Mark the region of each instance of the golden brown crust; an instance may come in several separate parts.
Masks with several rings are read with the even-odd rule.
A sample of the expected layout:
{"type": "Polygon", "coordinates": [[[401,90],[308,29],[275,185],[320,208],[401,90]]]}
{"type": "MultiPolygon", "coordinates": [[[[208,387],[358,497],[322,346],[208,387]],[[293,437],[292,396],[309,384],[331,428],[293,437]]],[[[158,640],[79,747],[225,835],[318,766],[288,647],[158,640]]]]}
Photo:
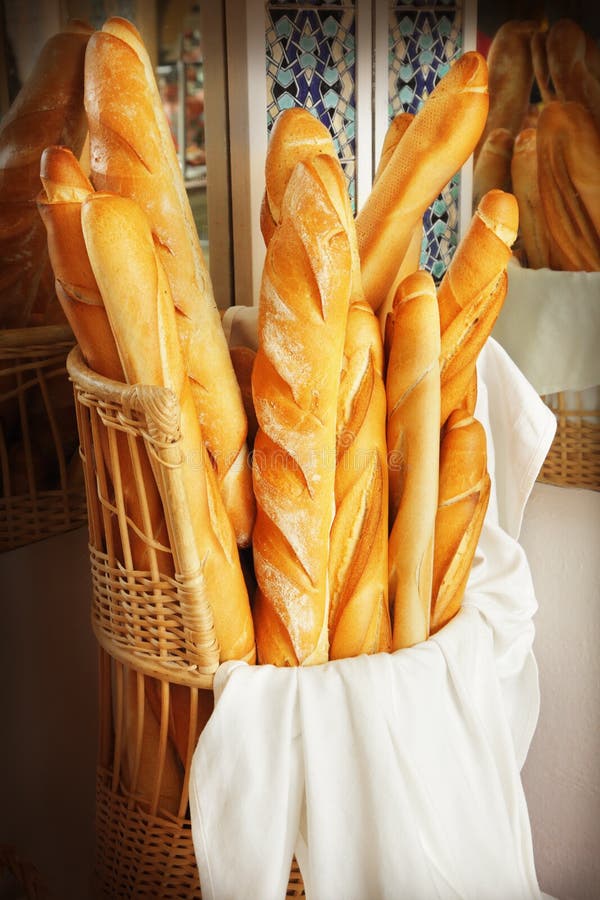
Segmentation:
{"type": "Polygon", "coordinates": [[[0,125],[0,327],[21,327],[27,324],[38,292],[40,279],[47,257],[45,246],[45,232],[36,209],[35,200],[40,188],[39,170],[41,154],[46,146],[59,143],[72,147],[77,154],[81,151],[86,130],[83,102],[83,80],[84,56],[91,29],[60,32],[50,38],[43,47],[31,73],[0,125]]]}
{"type": "Polygon", "coordinates": [[[438,491],[440,383],[439,365],[440,343],[439,315],[435,287],[431,274],[420,271],[406,278],[399,287],[394,306],[393,336],[386,381],[388,416],[387,426],[390,498],[389,587],[393,631],[392,648],[396,650],[426,640],[429,634],[434,528],[438,491]]]}
{"type": "Polygon", "coordinates": [[[135,199],[148,214],[158,253],[168,279],[177,314],[177,326],[196,407],[209,453],[217,472],[219,484],[240,545],[248,545],[251,536],[254,508],[246,443],[247,424],[240,392],[236,379],[173,143],[161,104],[151,64],[138,32],[131,24],[112,18],[91,38],[86,59],[85,104],[89,122],[92,180],[97,190],[109,190],[135,199]]]}
{"type": "Polygon", "coordinates": [[[465,308],[475,303],[482,292],[496,282],[506,267],[511,255],[511,249],[518,232],[519,214],[517,201],[512,194],[493,189],[483,197],[474,213],[467,232],[457,248],[438,289],[438,299],[442,334],[465,308]]]}
{"type": "Polygon", "coordinates": [[[509,190],[511,179],[511,162],[513,150],[514,138],[512,132],[505,128],[497,128],[489,132],[482,146],[474,167],[473,176],[473,206],[477,207],[482,197],[492,189],[509,190]]]}
{"type": "MultiPolygon", "coordinates": [[[[42,154],[40,173],[43,188],[38,197],[38,209],[46,229],[50,261],[53,269],[57,296],[87,363],[94,371],[106,378],[121,382],[125,379],[116,344],[96,281],[89,262],[81,224],[81,205],[94,190],[72,152],[64,147],[49,147],[42,154]]],[[[115,432],[115,438],[122,484],[124,508],[133,527],[128,530],[133,569],[147,572],[151,566],[148,554],[148,542],[139,536],[146,533],[146,519],[141,505],[126,436],[124,432],[115,432]]],[[[144,504],[147,510],[147,538],[159,547],[169,545],[162,503],[145,449],[140,448],[139,461],[144,489],[144,504]]],[[[101,451],[107,471],[114,481],[113,467],[105,431],[100,430],[101,451]]],[[[161,574],[174,575],[170,553],[157,550],[157,564],[161,574]]]]}
{"type": "Polygon", "coordinates": [[[387,166],[397,146],[408,128],[414,119],[414,114],[407,112],[403,112],[396,115],[392,120],[385,134],[378,166],[375,173],[374,182],[377,181],[387,166]]]}
{"type": "Polygon", "coordinates": [[[206,453],[179,343],[173,303],[168,283],[155,248],[147,216],[134,200],[105,192],[90,194],[82,205],[82,226],[90,264],[103,299],[128,383],[154,384],[171,389],[178,401],[181,417],[181,470],[190,525],[202,566],[202,577],[212,609],[221,660],[246,657],[253,649],[253,631],[249,604],[232,528],[220,498],[215,475],[206,453]]]}
{"type": "Polygon", "coordinates": [[[470,155],[483,130],[488,110],[486,59],[473,51],[464,54],[441,80],[430,95],[403,136],[357,217],[356,223],[365,298],[376,311],[383,302],[394,281],[412,235],[426,209],[470,155]],[[455,127],[460,120],[461,128],[455,127]]]}
{"type": "Polygon", "coordinates": [[[547,103],[557,98],[552,87],[547,54],[547,29],[540,29],[534,32],[531,38],[531,52],[534,75],[543,103],[547,103]]]}
{"type": "Polygon", "coordinates": [[[436,513],[431,617],[431,633],[435,633],[458,612],[471,568],[489,498],[490,481],[487,469],[486,435],[481,423],[463,410],[455,410],[449,418],[441,441],[440,452],[439,491],[438,508],[436,513]]]}
{"type": "MultiPolygon", "coordinates": [[[[381,372],[382,349],[373,312],[362,298],[360,267],[352,214],[345,180],[330,136],[325,127],[304,111],[293,110],[281,115],[277,125],[276,140],[270,143],[267,158],[267,186],[263,203],[263,216],[270,189],[276,209],[280,209],[280,194],[298,160],[309,160],[348,235],[352,259],[352,294],[345,336],[337,414],[335,497],[335,516],[332,524],[329,557],[330,608],[329,613],[330,658],[388,649],[390,640],[389,612],[387,605],[387,502],[387,471],[385,461],[385,391],[381,372]],[[272,186],[269,175],[274,172],[278,177],[272,186]],[[315,155],[316,148],[327,152],[315,155]]],[[[270,232],[262,230],[267,244],[270,232]]]]}
{"type": "Polygon", "coordinates": [[[537,150],[537,129],[529,128],[520,132],[515,141],[511,170],[513,190],[518,202],[520,223],[519,232],[521,242],[525,252],[527,268],[536,269],[549,267],[549,240],[548,231],[539,190],[537,150]]]}
{"type": "Polygon", "coordinates": [[[549,233],[549,251],[551,268],[567,270],[600,271],[600,187],[599,180],[600,138],[590,113],[578,103],[556,101],[544,108],[540,116],[537,135],[538,179],[541,200],[549,233]]]}
{"type": "Polygon", "coordinates": [[[526,20],[509,20],[501,25],[495,34],[488,52],[487,59],[489,74],[489,113],[484,130],[475,152],[476,160],[489,133],[498,128],[506,128],[515,136],[518,132],[528,107],[533,79],[533,68],[530,45],[532,36],[538,29],[538,22],[526,20]]]}
{"type": "Polygon", "coordinates": [[[600,128],[600,84],[597,73],[600,55],[600,51],[591,37],[574,20],[563,18],[554,23],[549,31],[547,39],[547,51],[549,71],[556,90],[555,99],[563,102],[574,101],[580,103],[591,113],[597,128],[600,128]]]}
{"type": "Polygon", "coordinates": [[[280,222],[268,245],[261,291],[259,322],[259,346],[253,372],[253,396],[259,427],[254,449],[253,472],[258,511],[252,544],[258,588],[254,611],[259,662],[286,665],[322,663],[328,659],[328,558],[329,536],[335,509],[335,458],[337,409],[339,382],[351,284],[351,255],[347,236],[336,211],[311,162],[297,163],[285,190],[280,222]]]}
{"type": "Polygon", "coordinates": [[[471,386],[479,353],[492,329],[505,298],[507,287],[506,268],[511,257],[511,248],[516,238],[519,222],[517,202],[514,195],[493,189],[483,197],[474,214],[467,232],[456,251],[438,289],[438,297],[441,333],[441,353],[440,357],[441,387],[440,427],[444,424],[451,412],[462,405],[471,386]]]}

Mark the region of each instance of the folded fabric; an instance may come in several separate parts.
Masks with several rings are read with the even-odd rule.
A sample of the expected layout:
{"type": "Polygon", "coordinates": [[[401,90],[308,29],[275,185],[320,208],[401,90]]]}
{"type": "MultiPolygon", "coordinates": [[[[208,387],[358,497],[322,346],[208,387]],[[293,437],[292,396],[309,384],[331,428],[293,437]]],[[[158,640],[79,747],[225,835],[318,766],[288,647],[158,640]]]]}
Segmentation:
{"type": "Polygon", "coordinates": [[[504,348],[538,393],[544,395],[565,390],[580,391],[600,384],[600,356],[598,349],[597,337],[600,332],[600,272],[565,272],[546,269],[530,270],[513,263],[508,268],[508,292],[492,334],[504,348]]]}
{"type": "Polygon", "coordinates": [[[489,340],[480,357],[478,415],[486,430],[494,490],[460,614],[433,638],[408,650],[332,662],[305,669],[282,669],[231,662],[221,665],[215,680],[216,708],[197,745],[189,784],[192,831],[204,900],[278,900],[285,895],[293,855],[298,859],[308,899],[333,900],[464,898],[499,900],[540,897],[535,871],[529,821],[519,773],[535,728],[539,706],[537,671],[532,650],[536,601],[527,560],[517,540],[523,509],[554,432],[555,419],[497,343],[489,340]]]}

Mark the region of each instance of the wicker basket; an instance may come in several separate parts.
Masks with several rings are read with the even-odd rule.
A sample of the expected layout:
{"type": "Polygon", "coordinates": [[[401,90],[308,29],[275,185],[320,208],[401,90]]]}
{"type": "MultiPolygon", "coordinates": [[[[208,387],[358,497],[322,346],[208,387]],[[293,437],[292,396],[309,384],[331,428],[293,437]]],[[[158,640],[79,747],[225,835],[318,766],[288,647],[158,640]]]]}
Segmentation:
{"type": "MultiPolygon", "coordinates": [[[[92,624],[100,646],[100,746],[97,778],[95,894],[103,898],[197,898],[201,897],[188,808],[188,784],[192,755],[200,732],[212,709],[212,681],[220,659],[211,610],[203,584],[201,566],[182,493],[182,458],[180,449],[179,408],[171,391],[147,386],[128,386],[99,377],[85,365],[78,346],[70,352],[66,365],[73,384],[88,506],[90,561],[93,581],[92,624]]],[[[297,868],[292,869],[288,897],[303,896],[303,884],[297,868]]]]}
{"type": "Polygon", "coordinates": [[[542,398],[555,414],[557,421],[557,431],[538,478],[540,482],[562,486],[577,487],[600,491],[600,388],[593,388],[582,392],[565,391],[546,396],[542,398]]]}
{"type": "Polygon", "coordinates": [[[86,520],[85,494],[77,448],[77,432],[72,393],[66,374],[66,356],[75,343],[69,326],[41,326],[0,332],[0,459],[2,488],[0,498],[0,553],[82,526],[86,520]]]}
{"type": "Polygon", "coordinates": [[[15,900],[52,900],[52,896],[37,869],[32,863],[21,858],[15,847],[8,845],[0,845],[0,897],[12,898],[15,900]]]}
{"type": "MultiPolygon", "coordinates": [[[[212,691],[178,685],[149,677],[113,658],[100,649],[100,719],[96,803],[96,851],[94,877],[94,894],[100,900],[119,898],[168,898],[172,900],[201,898],[199,875],[195,858],[188,804],[188,786],[192,757],[198,737],[212,710],[212,691]]],[[[286,897],[305,896],[301,875],[294,860],[291,872],[286,897]]]]}
{"type": "Polygon", "coordinates": [[[202,563],[193,537],[183,490],[178,404],[172,392],[164,388],[136,385],[131,387],[99,377],[85,365],[78,346],[70,354],[66,364],[75,389],[76,407],[87,496],[93,588],[92,624],[98,641],[112,656],[150,676],[199,688],[210,688],[220,658],[211,611],[202,576],[202,563]],[[168,498],[164,509],[160,498],[168,498]]]}

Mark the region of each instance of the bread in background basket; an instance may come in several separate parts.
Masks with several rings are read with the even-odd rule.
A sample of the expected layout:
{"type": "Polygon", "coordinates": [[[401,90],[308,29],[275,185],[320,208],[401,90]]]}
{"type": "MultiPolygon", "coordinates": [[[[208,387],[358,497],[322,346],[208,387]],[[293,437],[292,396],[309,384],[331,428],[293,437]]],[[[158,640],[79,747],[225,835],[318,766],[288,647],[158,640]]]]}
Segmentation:
{"type": "Polygon", "coordinates": [[[82,22],[71,22],[63,31],[52,36],[42,48],[29,75],[0,124],[0,440],[1,476],[0,503],[0,550],[6,551],[82,525],[85,521],[85,497],[77,446],[77,430],[72,392],[66,376],[66,358],[75,341],[56,298],[53,274],[47,258],[45,230],[34,202],[40,187],[40,157],[47,144],[61,142],[80,154],[87,129],[83,104],[84,54],[92,29],[82,22]]]}

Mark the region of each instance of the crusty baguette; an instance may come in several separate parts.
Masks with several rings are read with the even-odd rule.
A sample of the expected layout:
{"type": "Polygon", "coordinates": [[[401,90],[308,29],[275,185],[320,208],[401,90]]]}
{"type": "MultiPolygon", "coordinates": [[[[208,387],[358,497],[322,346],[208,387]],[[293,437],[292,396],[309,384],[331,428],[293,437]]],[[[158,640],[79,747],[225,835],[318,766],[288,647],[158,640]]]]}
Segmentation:
{"type": "Polygon", "coordinates": [[[562,101],[573,100],[578,90],[573,77],[573,66],[578,61],[585,61],[587,45],[585,32],[580,25],[570,18],[564,17],[554,21],[548,32],[546,40],[546,49],[549,72],[555,91],[557,100],[562,101]]]}
{"type": "Polygon", "coordinates": [[[518,230],[518,205],[514,195],[493,189],[484,196],[474,214],[466,234],[460,243],[439,286],[438,295],[441,335],[440,374],[441,386],[440,426],[444,424],[451,412],[462,404],[474,376],[477,358],[494,325],[505,298],[507,287],[506,269],[518,230]]]}
{"type": "Polygon", "coordinates": [[[586,43],[585,56],[584,58],[587,69],[599,82],[600,80],[600,46],[595,38],[590,33],[586,32],[585,35],[586,43]]]}
{"type": "Polygon", "coordinates": [[[431,633],[438,631],[459,611],[489,500],[490,479],[487,469],[486,435],[481,423],[463,410],[455,410],[449,417],[441,440],[440,453],[438,510],[436,514],[431,618],[431,633]]]}
{"type": "Polygon", "coordinates": [[[251,347],[235,345],[230,347],[230,355],[240,389],[248,423],[248,434],[247,441],[249,450],[252,450],[258,426],[252,395],[252,373],[256,352],[251,347]]]}
{"type": "Polygon", "coordinates": [[[265,244],[268,245],[276,226],[280,222],[283,198],[291,173],[297,163],[320,154],[325,154],[337,158],[331,137],[326,127],[306,109],[296,107],[281,112],[277,117],[271,131],[265,164],[265,188],[261,210],[261,228],[265,244]]]}
{"type": "Polygon", "coordinates": [[[518,206],[513,194],[493,189],[483,197],[474,213],[465,236],[458,245],[438,289],[438,300],[442,335],[458,315],[469,306],[475,304],[483,291],[496,282],[507,265],[511,255],[511,248],[516,238],[518,229],[518,206]]]}
{"type": "Polygon", "coordinates": [[[85,79],[85,102],[90,134],[91,179],[96,189],[115,192],[135,199],[147,213],[160,259],[166,273],[177,314],[177,326],[194,400],[211,460],[215,466],[222,495],[240,546],[250,542],[254,513],[254,502],[246,443],[247,423],[241,396],[234,372],[173,142],[162,107],[151,63],[137,30],[127,20],[112,18],[91,39],[86,56],[85,79]]]}
{"type": "Polygon", "coordinates": [[[336,211],[310,161],[297,163],[284,192],[280,222],[268,244],[261,288],[259,320],[259,345],[253,373],[253,395],[259,427],[253,453],[253,473],[258,512],[253,537],[254,562],[258,586],[254,607],[258,661],[280,665],[315,664],[327,661],[329,600],[328,582],[329,536],[335,510],[335,461],[338,391],[351,286],[351,254],[347,235],[336,211]]]}
{"type": "Polygon", "coordinates": [[[520,132],[515,141],[511,169],[512,188],[519,207],[519,232],[521,245],[525,252],[527,267],[533,269],[549,267],[549,235],[540,195],[538,179],[537,129],[527,128],[520,132]]]}
{"type": "Polygon", "coordinates": [[[531,54],[534,77],[538,87],[543,104],[550,102],[556,98],[556,94],[552,87],[547,54],[547,29],[540,28],[533,33],[531,40],[531,54]]]}
{"type": "Polygon", "coordinates": [[[533,80],[533,68],[530,45],[532,36],[538,29],[538,23],[532,20],[513,19],[503,23],[495,33],[487,55],[489,78],[489,113],[482,135],[475,152],[475,160],[477,160],[488,134],[498,128],[506,128],[515,136],[519,131],[528,106],[533,80]]]}
{"type": "Polygon", "coordinates": [[[503,271],[496,282],[488,290],[483,292],[477,304],[465,310],[449,327],[442,335],[441,368],[441,408],[440,425],[444,424],[453,409],[461,407],[469,409],[472,405],[473,391],[472,379],[476,377],[476,363],[482,348],[492,331],[506,297],[508,286],[507,272],[503,271]]]}
{"type": "Polygon", "coordinates": [[[275,216],[281,215],[281,196],[297,161],[309,161],[335,209],[349,240],[352,257],[352,290],[344,346],[337,415],[335,495],[335,515],[331,531],[329,566],[330,605],[329,610],[330,659],[389,649],[390,633],[387,593],[387,486],[385,420],[385,389],[382,374],[382,346],[374,314],[362,295],[360,265],[353,218],[345,179],[328,130],[304,110],[295,109],[283,113],[274,125],[275,139],[270,141],[266,161],[266,197],[270,197],[275,216]]]}
{"type": "Polygon", "coordinates": [[[363,296],[356,234],[344,177],[339,162],[328,155],[313,159],[313,165],[335,206],[349,240],[352,258],[352,290],[346,330],[338,402],[336,433],[335,515],[330,536],[329,578],[330,588],[329,635],[331,659],[390,650],[391,642],[387,579],[388,559],[388,487],[386,453],[386,395],[383,377],[383,347],[376,316],[363,296]]]}
{"type": "Polygon", "coordinates": [[[537,133],[538,177],[540,195],[549,234],[551,268],[567,270],[600,271],[600,184],[599,180],[600,138],[589,112],[578,103],[555,101],[544,108],[540,116],[537,133]]]}
{"type": "Polygon", "coordinates": [[[562,18],[553,23],[547,36],[547,53],[549,70],[556,92],[556,99],[563,102],[574,101],[582,104],[591,114],[598,128],[600,128],[600,83],[596,72],[600,53],[596,44],[578,23],[568,18],[562,18]]]}
{"type": "Polygon", "coordinates": [[[390,161],[393,154],[397,146],[414,119],[414,114],[409,112],[404,111],[396,115],[391,121],[385,135],[378,164],[373,181],[374,183],[378,180],[390,161]]]}
{"type": "Polygon", "coordinates": [[[386,381],[388,414],[387,424],[390,496],[389,588],[393,633],[392,646],[395,651],[428,638],[431,597],[434,529],[438,492],[440,384],[440,327],[435,285],[429,272],[419,271],[407,277],[400,285],[394,304],[393,336],[386,381]]]}
{"type": "Polygon", "coordinates": [[[62,143],[72,147],[75,153],[81,152],[86,130],[83,97],[84,55],[92,28],[74,22],[66,30],[51,37],[43,47],[30,74],[9,110],[0,123],[0,327],[21,327],[27,324],[38,291],[41,274],[47,261],[44,229],[34,203],[40,187],[39,174],[40,160],[43,149],[50,144],[62,143]]]}
{"type": "MultiPolygon", "coordinates": [[[[385,338],[386,324],[391,315],[394,297],[398,286],[403,279],[417,270],[419,266],[423,236],[422,217],[417,223],[410,238],[406,251],[400,263],[395,277],[385,299],[377,311],[382,337],[385,338]]],[[[397,146],[408,128],[414,119],[414,113],[403,112],[398,114],[392,120],[385,135],[380,158],[375,175],[374,183],[379,179],[390,161],[397,146]]]]}
{"type": "Polygon", "coordinates": [[[511,177],[511,162],[513,150],[514,138],[513,133],[505,128],[499,127],[489,132],[482,146],[474,167],[473,176],[473,208],[476,208],[483,196],[492,189],[509,190],[511,177]]]}
{"type": "Polygon", "coordinates": [[[487,66],[482,54],[472,51],[463,54],[435,87],[404,134],[358,215],[356,222],[365,298],[376,311],[383,302],[393,283],[414,231],[427,208],[470,155],[484,127],[488,109],[487,66]]]}
{"type": "MultiPolygon", "coordinates": [[[[38,209],[46,229],[49,255],[55,278],[56,294],[88,365],[101,376],[121,382],[125,379],[116,344],[96,281],[89,262],[81,224],[81,205],[94,190],[73,153],[67,147],[48,147],[43,151],[40,167],[42,190],[38,196],[38,209]]],[[[174,575],[171,553],[162,549],[169,544],[163,507],[145,448],[140,446],[139,458],[141,485],[137,484],[126,434],[117,430],[115,435],[125,511],[131,524],[126,535],[120,535],[122,553],[131,553],[131,558],[122,561],[137,571],[149,571],[153,564],[148,549],[151,544],[156,550],[156,575],[174,575]]],[[[105,432],[100,430],[100,441],[104,464],[114,482],[113,466],[105,432]]]]}
{"type": "Polygon", "coordinates": [[[82,205],[82,225],[88,257],[102,297],[117,345],[126,380],[131,384],[157,385],[171,390],[178,402],[181,415],[181,474],[190,526],[201,564],[201,575],[213,613],[215,631],[222,659],[253,657],[253,632],[249,603],[230,521],[221,503],[215,475],[207,456],[178,338],[174,308],[167,279],[155,248],[148,219],[139,205],[131,199],[103,192],[88,195],[82,205]]]}

